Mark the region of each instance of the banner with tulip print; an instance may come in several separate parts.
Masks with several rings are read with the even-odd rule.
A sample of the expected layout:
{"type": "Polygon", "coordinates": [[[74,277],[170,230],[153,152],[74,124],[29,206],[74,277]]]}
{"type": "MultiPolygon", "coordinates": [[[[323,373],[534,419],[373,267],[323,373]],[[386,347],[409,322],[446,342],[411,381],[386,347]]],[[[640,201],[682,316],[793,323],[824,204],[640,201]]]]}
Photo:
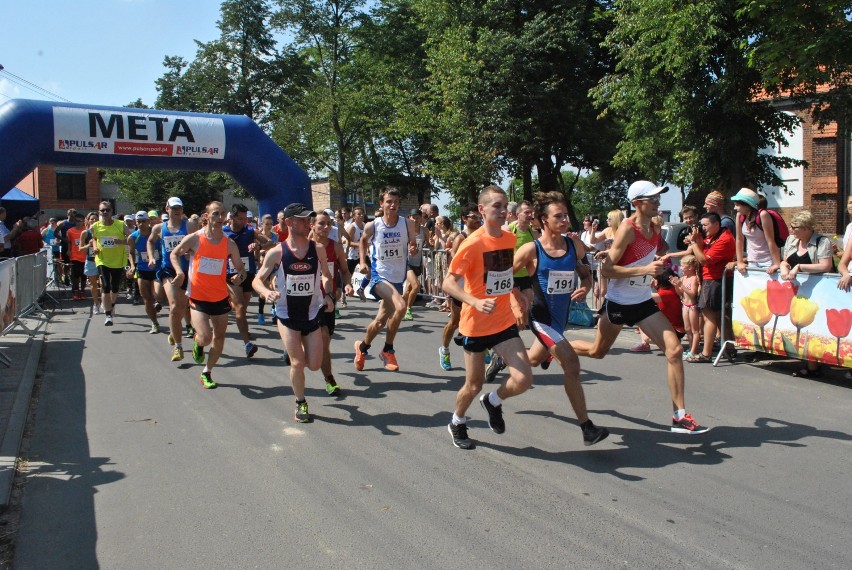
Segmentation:
{"type": "Polygon", "coordinates": [[[826,364],[852,367],[852,292],[845,292],[836,287],[840,276],[798,274],[796,281],[782,281],[777,275],[771,276],[762,271],[749,271],[745,277],[735,270],[732,318],[734,335],[738,346],[758,351],[810,360],[826,364]]]}

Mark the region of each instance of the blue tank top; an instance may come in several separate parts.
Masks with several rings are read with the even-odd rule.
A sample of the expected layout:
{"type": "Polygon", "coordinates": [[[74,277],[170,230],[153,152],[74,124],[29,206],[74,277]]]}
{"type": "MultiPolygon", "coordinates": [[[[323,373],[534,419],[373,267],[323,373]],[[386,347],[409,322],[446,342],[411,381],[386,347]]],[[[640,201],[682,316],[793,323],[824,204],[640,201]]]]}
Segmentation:
{"type": "Polygon", "coordinates": [[[282,295],[275,303],[275,314],[280,318],[303,322],[310,321],[316,319],[323,305],[323,293],[321,289],[322,274],[319,264],[315,242],[310,241],[304,258],[298,258],[288,246],[286,242],[281,242],[282,255],[277,274],[277,286],[282,295]]]}
{"type": "MultiPolygon", "coordinates": [[[[183,239],[187,234],[187,220],[184,218],[178,231],[173,233],[169,230],[167,222],[161,225],[161,238],[159,244],[161,259],[161,266],[165,268],[174,269],[170,257],[170,253],[183,239]]],[[[182,272],[188,272],[189,266],[189,261],[185,257],[181,259],[182,272]]]]}
{"type": "Polygon", "coordinates": [[[534,241],[536,249],[537,263],[537,269],[532,281],[534,296],[531,312],[532,320],[552,326],[561,332],[566,326],[571,299],[571,295],[575,289],[577,257],[572,239],[564,238],[566,243],[566,253],[559,257],[552,257],[545,252],[539,240],[534,241]]]}
{"type": "MultiPolygon", "coordinates": [[[[257,273],[255,257],[253,252],[249,252],[249,246],[255,242],[255,230],[249,226],[245,226],[240,232],[234,232],[230,225],[225,225],[223,228],[223,233],[237,244],[240,256],[248,274],[253,275],[257,273]]],[[[237,273],[230,258],[228,262],[227,274],[229,276],[237,273]]]]}
{"type": "Polygon", "coordinates": [[[134,241],[136,254],[135,259],[137,270],[142,271],[155,271],[156,269],[155,265],[149,262],[148,258],[147,247],[148,240],[150,236],[143,236],[137,228],[130,236],[134,241]]]}

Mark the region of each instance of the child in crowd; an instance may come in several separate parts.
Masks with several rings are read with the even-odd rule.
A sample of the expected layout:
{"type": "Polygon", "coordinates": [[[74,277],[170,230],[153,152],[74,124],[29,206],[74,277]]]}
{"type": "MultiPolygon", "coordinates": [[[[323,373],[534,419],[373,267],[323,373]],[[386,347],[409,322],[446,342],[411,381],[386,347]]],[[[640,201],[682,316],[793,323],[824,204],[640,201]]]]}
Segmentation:
{"type": "Polygon", "coordinates": [[[700,290],[700,265],[693,255],[687,255],[682,260],[681,265],[683,277],[675,282],[675,286],[682,299],[683,306],[682,313],[689,348],[683,355],[684,360],[698,353],[701,334],[699,318],[700,312],[698,305],[700,290]]]}

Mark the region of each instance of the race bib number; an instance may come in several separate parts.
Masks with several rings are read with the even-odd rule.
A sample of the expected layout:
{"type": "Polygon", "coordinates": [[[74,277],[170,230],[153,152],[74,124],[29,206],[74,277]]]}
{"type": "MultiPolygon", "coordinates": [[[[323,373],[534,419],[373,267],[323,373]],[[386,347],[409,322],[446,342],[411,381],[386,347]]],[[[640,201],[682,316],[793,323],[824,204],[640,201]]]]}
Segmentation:
{"type": "Polygon", "coordinates": [[[148,261],[148,253],[146,252],[139,252],[140,258],[143,263],[147,263],[148,261]]]}
{"type": "Polygon", "coordinates": [[[163,240],[165,251],[168,253],[172,251],[182,240],[186,236],[175,235],[170,236],[165,236],[162,238],[163,240]]]}
{"type": "Polygon", "coordinates": [[[652,277],[647,275],[641,276],[628,278],[628,284],[630,287],[641,288],[645,288],[650,287],[652,277]]]}
{"type": "Polygon", "coordinates": [[[315,277],[313,274],[299,275],[289,275],[288,273],[287,278],[286,295],[299,297],[308,296],[312,296],[314,293],[314,283],[315,277]]]}
{"type": "Polygon", "coordinates": [[[503,271],[488,271],[486,275],[486,295],[500,296],[510,293],[514,286],[512,269],[511,267],[503,271]]]}
{"type": "MultiPolygon", "coordinates": [[[[238,272],[234,266],[231,258],[229,256],[228,261],[228,273],[231,274],[238,272]]],[[[240,258],[247,273],[249,269],[249,259],[247,256],[240,258]]]]}
{"type": "Polygon", "coordinates": [[[78,238],[79,239],[74,239],[74,243],[75,247],[79,248],[80,244],[80,239],[78,238]]]}
{"type": "Polygon", "coordinates": [[[547,288],[547,293],[555,295],[570,294],[574,289],[574,271],[559,271],[551,270],[548,275],[547,288]]]}
{"type": "Polygon", "coordinates": [[[402,243],[389,244],[383,243],[379,247],[379,254],[378,259],[381,261],[391,261],[403,258],[402,243]]]}
{"type": "Polygon", "coordinates": [[[335,267],[337,263],[338,262],[327,262],[328,269],[331,276],[334,277],[335,273],[335,267]]]}
{"type": "Polygon", "coordinates": [[[60,245],[60,240],[58,239],[55,239],[51,240],[50,244],[56,246],[56,245],[60,245]]]}
{"type": "Polygon", "coordinates": [[[224,264],[224,260],[205,257],[202,256],[198,266],[200,272],[198,273],[210,275],[221,275],[224,264]]]}
{"type": "Polygon", "coordinates": [[[116,248],[117,246],[115,237],[101,237],[99,241],[100,241],[100,245],[101,249],[107,249],[116,248]]]}

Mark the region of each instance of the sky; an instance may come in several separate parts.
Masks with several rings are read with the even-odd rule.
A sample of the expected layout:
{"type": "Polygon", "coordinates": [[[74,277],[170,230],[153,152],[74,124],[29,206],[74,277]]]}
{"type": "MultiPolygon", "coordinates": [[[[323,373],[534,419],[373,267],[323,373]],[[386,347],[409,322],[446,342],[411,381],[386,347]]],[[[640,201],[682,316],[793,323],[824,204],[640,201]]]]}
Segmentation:
{"type": "Polygon", "coordinates": [[[6,69],[0,72],[0,105],[12,98],[58,100],[15,83],[10,73],[72,102],[123,107],[139,98],[147,105],[153,105],[157,95],[155,81],[166,71],[162,64],[165,55],[180,55],[191,62],[196,52],[195,40],[206,42],[218,38],[219,1],[211,0],[5,0],[3,10],[4,29],[0,43],[0,62],[6,69]]]}

